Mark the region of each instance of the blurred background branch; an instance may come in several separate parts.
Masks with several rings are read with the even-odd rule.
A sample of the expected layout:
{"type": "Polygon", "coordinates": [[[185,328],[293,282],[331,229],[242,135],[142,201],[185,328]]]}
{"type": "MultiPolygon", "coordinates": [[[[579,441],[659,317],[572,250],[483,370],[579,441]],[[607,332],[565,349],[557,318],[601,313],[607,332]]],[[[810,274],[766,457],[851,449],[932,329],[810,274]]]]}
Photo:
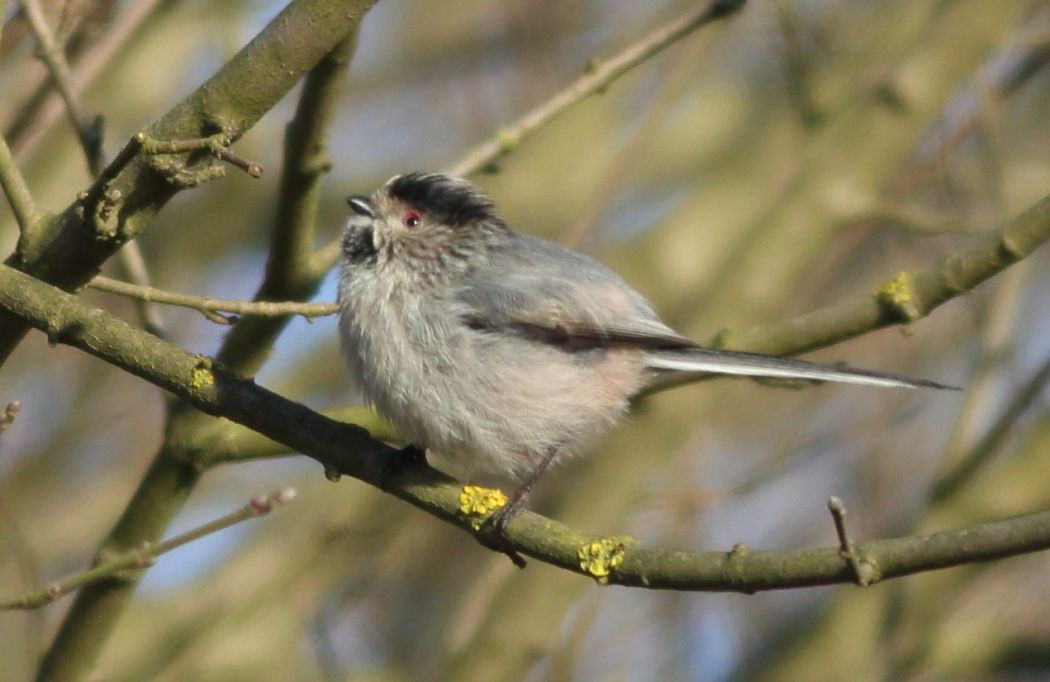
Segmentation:
{"type": "Polygon", "coordinates": [[[584,98],[601,93],[615,80],[646,60],[651,58],[696,30],[715,20],[727,17],[744,6],[744,0],[710,0],[646,35],[615,55],[605,59],[592,58],[588,61],[586,72],[570,85],[530,111],[510,126],[502,128],[493,139],[486,141],[467,153],[462,159],[448,169],[447,173],[454,176],[467,176],[486,170],[495,170],[495,164],[512,151],[535,132],[584,98]]]}
{"type": "Polygon", "coordinates": [[[195,541],[244,521],[267,514],[274,509],[283,506],[295,498],[295,488],[286,487],[267,495],[261,495],[253,499],[240,510],[154,545],[147,543],[122,555],[107,558],[90,569],[53,582],[42,588],[11,597],[0,597],[0,610],[23,610],[40,608],[47,605],[79,588],[107,578],[111,578],[150,567],[158,557],[185,544],[195,541]]]}

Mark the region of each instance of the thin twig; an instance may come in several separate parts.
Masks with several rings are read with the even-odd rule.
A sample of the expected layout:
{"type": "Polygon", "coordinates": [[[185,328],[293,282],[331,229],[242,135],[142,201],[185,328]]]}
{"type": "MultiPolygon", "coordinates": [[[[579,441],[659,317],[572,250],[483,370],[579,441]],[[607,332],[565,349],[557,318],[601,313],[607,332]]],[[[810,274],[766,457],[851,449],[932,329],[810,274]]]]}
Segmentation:
{"type": "Polygon", "coordinates": [[[109,184],[135,157],[141,149],[141,139],[139,135],[133,135],[125,144],[117,154],[97,175],[91,187],[78,195],[78,200],[81,206],[93,211],[98,204],[102,201],[109,184]]]}
{"type": "Polygon", "coordinates": [[[38,0],[22,0],[22,6],[27,20],[40,48],[40,58],[45,64],[53,83],[63,99],[72,124],[85,151],[88,167],[92,176],[97,176],[103,166],[102,155],[102,117],[91,118],[74,84],[75,80],[61,48],[56,42],[38,0]]]}
{"type": "MultiPolygon", "coordinates": [[[[776,355],[801,353],[859,336],[878,328],[915,322],[949,300],[971,290],[1029,255],[1050,238],[1050,194],[998,228],[988,232],[978,241],[944,257],[932,268],[911,273],[903,271],[873,292],[859,295],[835,304],[799,315],[786,321],[757,325],[744,329],[725,328],[707,344],[713,347],[776,355]]],[[[710,379],[710,375],[681,375],[655,381],[641,395],[710,379]]]]}
{"type": "Polygon", "coordinates": [[[986,436],[990,425],[1003,408],[1005,382],[1004,369],[1009,358],[1016,353],[1017,330],[1022,321],[1022,293],[1032,272],[1033,261],[1025,261],[1004,274],[997,283],[988,301],[982,303],[984,318],[981,322],[976,354],[964,399],[954,420],[952,431],[943,451],[940,464],[931,487],[931,501],[936,498],[937,481],[943,481],[967,459],[981,439],[986,436]]]}
{"type": "MultiPolygon", "coordinates": [[[[616,79],[702,26],[730,15],[742,8],[747,0],[713,0],[700,8],[687,13],[653,31],[607,60],[592,60],[584,74],[547,100],[497,132],[486,141],[474,148],[442,172],[449,175],[465,177],[493,168],[495,163],[512,152],[528,137],[573,106],[590,96],[602,92],[616,79]]],[[[333,241],[315,252],[313,260],[316,271],[324,273],[333,267],[339,256],[339,242],[333,241]]]]}
{"type": "Polygon", "coordinates": [[[840,546],[840,556],[848,562],[857,585],[864,587],[871,583],[870,570],[866,570],[859,558],[857,551],[848,534],[845,521],[846,511],[844,504],[838,496],[833,496],[828,499],[827,505],[834,522],[840,546]]]}
{"type": "Polygon", "coordinates": [[[23,238],[31,238],[37,228],[39,217],[31,192],[21,173],[5,140],[0,137],[0,183],[11,207],[19,226],[23,238]]]}
{"type": "Polygon", "coordinates": [[[491,139],[476,147],[447,171],[450,175],[467,176],[486,169],[491,169],[495,163],[519,146],[524,139],[583,99],[605,90],[612,81],[704,25],[732,14],[744,6],[745,0],[714,0],[688,12],[648,34],[607,60],[591,60],[585,73],[570,85],[522,117],[515,123],[502,129],[491,139]]]}
{"type": "MultiPolygon", "coordinates": [[[[135,286],[144,287],[151,287],[151,279],[138,241],[131,241],[124,245],[117,255],[120,264],[125,274],[135,286]]],[[[156,336],[164,337],[166,333],[164,323],[155,307],[147,301],[139,299],[137,306],[139,316],[145,329],[156,336]]]]}
{"type": "Polygon", "coordinates": [[[135,135],[142,152],[149,155],[176,154],[207,150],[215,157],[226,162],[247,173],[250,177],[257,178],[262,177],[263,169],[259,163],[246,160],[232,151],[229,146],[232,142],[228,135],[221,133],[202,138],[196,138],[177,140],[157,140],[150,137],[143,131],[135,135]]]}
{"type": "Polygon", "coordinates": [[[21,410],[21,403],[18,401],[13,401],[8,403],[4,411],[0,416],[0,433],[7,429],[14,421],[21,410]]]}
{"type": "MultiPolygon", "coordinates": [[[[981,127],[982,104],[974,86],[969,86],[951,98],[942,115],[933,119],[945,122],[929,130],[920,143],[908,166],[893,179],[889,192],[890,196],[901,196],[928,180],[941,166],[942,160],[981,127]]],[[[993,55],[976,71],[987,75],[985,98],[1003,101],[1043,71],[1044,66],[1050,61],[1050,44],[1036,44],[1028,45],[1013,43],[993,55]]]]}
{"type": "Polygon", "coordinates": [[[268,316],[298,315],[310,319],[334,314],[338,312],[338,306],[333,303],[274,302],[233,300],[190,295],[167,291],[153,287],[136,285],[102,276],[97,276],[89,282],[88,287],[144,301],[173,305],[197,310],[214,321],[228,324],[229,320],[213,315],[220,312],[241,315],[268,316]]]}
{"type": "MultiPolygon", "coordinates": [[[[116,19],[107,24],[105,33],[80,54],[70,57],[76,62],[71,65],[74,86],[81,91],[88,86],[94,79],[131,40],[145,23],[167,4],[160,0],[138,0],[132,3],[128,3],[116,19]]],[[[46,135],[65,108],[60,96],[54,94],[49,82],[51,76],[47,75],[34,89],[33,93],[18,110],[18,118],[8,127],[6,134],[16,158],[24,159],[46,135]]]]}
{"type": "Polygon", "coordinates": [[[75,574],[41,588],[18,595],[0,599],[0,610],[23,610],[40,608],[81,587],[119,574],[127,570],[148,567],[159,556],[181,546],[244,521],[264,515],[290,502],[297,495],[294,488],[284,487],[268,495],[257,496],[241,509],[156,545],[145,544],[135,549],[103,562],[86,571],[75,574]]]}
{"type": "MultiPolygon", "coordinates": [[[[102,116],[91,117],[85,106],[62,48],[52,34],[37,0],[28,0],[23,5],[32,30],[41,48],[41,57],[48,69],[51,79],[60,93],[83,149],[90,174],[94,178],[101,176],[105,165],[105,156],[102,146],[102,116]]],[[[136,242],[129,242],[120,251],[118,256],[128,277],[140,286],[149,286],[149,279],[144,260],[136,242]]],[[[156,311],[146,301],[139,301],[138,312],[145,328],[156,335],[163,335],[163,323],[156,311]]]]}
{"type": "Polygon", "coordinates": [[[678,98],[684,87],[692,82],[696,60],[696,52],[683,49],[675,55],[674,63],[663,78],[660,97],[653,98],[646,113],[623,147],[610,162],[608,168],[595,184],[596,189],[587,200],[577,219],[564,232],[560,239],[561,243],[574,248],[579,248],[597,224],[604,211],[608,210],[614,198],[621,192],[624,178],[637,167],[637,161],[651,143],[653,135],[665,121],[666,115],[678,98]]]}

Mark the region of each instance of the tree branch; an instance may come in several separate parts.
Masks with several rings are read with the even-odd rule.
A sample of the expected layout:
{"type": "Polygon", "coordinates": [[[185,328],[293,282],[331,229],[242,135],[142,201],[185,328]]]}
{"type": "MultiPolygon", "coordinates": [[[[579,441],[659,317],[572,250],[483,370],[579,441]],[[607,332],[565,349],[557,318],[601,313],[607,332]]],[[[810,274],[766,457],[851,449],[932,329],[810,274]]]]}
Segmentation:
{"type": "Polygon", "coordinates": [[[74,78],[62,50],[55,40],[38,0],[22,0],[22,8],[39,47],[40,57],[45,64],[52,81],[62,98],[74,129],[84,150],[88,167],[92,177],[98,176],[102,166],[102,124],[100,116],[92,119],[85,106],[74,83],[74,78]]]}
{"type": "MultiPolygon", "coordinates": [[[[130,286],[135,286],[147,288],[151,286],[151,278],[138,241],[132,241],[125,244],[117,253],[118,263],[125,277],[131,280],[130,286]]],[[[153,334],[162,338],[167,336],[164,323],[155,307],[147,301],[139,299],[136,306],[138,314],[144,329],[153,334]]]]}
{"type": "MultiPolygon", "coordinates": [[[[602,61],[594,59],[586,73],[542,103],[501,129],[441,172],[449,175],[466,177],[492,168],[496,162],[513,152],[524,140],[576,104],[592,95],[601,93],[618,78],[704,25],[733,14],[745,4],[746,0],[712,0],[700,8],[691,10],[632,43],[614,56],[602,61]]],[[[336,264],[339,254],[339,241],[335,240],[317,251],[314,257],[314,267],[319,279],[336,264]]]]}
{"type": "MultiPolygon", "coordinates": [[[[296,452],[280,442],[271,439],[242,425],[225,420],[211,420],[208,425],[196,432],[192,443],[184,443],[184,454],[200,469],[205,471],[223,464],[251,461],[260,459],[293,456],[296,452]]],[[[365,428],[373,438],[387,443],[402,444],[401,436],[368,405],[351,405],[322,411],[323,415],[332,420],[354,424],[365,428]]]]}
{"type": "MultiPolygon", "coordinates": [[[[725,328],[715,336],[709,344],[715,347],[778,355],[802,353],[859,336],[872,330],[894,325],[912,323],[928,315],[945,302],[971,291],[980,284],[1031,254],[1050,238],[1050,194],[1002,226],[983,235],[972,245],[949,254],[930,269],[913,273],[903,272],[870,294],[859,295],[849,300],[794,317],[787,321],[753,326],[746,329],[725,328]]],[[[671,386],[703,379],[686,377],[671,386]]]]}
{"type": "MultiPolygon", "coordinates": [[[[307,75],[294,117],[285,129],[284,156],[265,276],[254,297],[257,303],[287,300],[304,300],[316,294],[324,274],[315,271],[313,260],[317,207],[320,196],[321,179],[331,166],[325,151],[325,137],[337,106],[339,90],[345,76],[348,64],[356,49],[358,32],[355,28],[307,75]]],[[[254,373],[267,356],[273,341],[296,312],[286,308],[286,313],[270,320],[257,317],[241,320],[225,338],[217,357],[224,364],[235,365],[242,374],[254,373]]]]}
{"type": "MultiPolygon", "coordinates": [[[[262,32],[204,84],[146,130],[148,137],[157,140],[185,140],[223,133],[231,142],[238,139],[317,63],[356,26],[374,0],[294,0],[262,32]]],[[[85,284],[105,260],[124,243],[140,234],[179,188],[163,179],[156,171],[156,157],[135,156],[109,181],[108,194],[115,197],[105,216],[87,214],[77,202],[60,216],[42,224],[42,233],[33,249],[13,255],[6,263],[69,291],[85,284]]],[[[26,331],[25,325],[4,315],[0,319],[0,359],[6,358],[26,331]]],[[[201,162],[192,152],[187,158],[175,157],[171,163],[192,164],[201,162]]]]}
{"type": "MultiPolygon", "coordinates": [[[[103,146],[103,120],[101,116],[91,117],[84,103],[66,58],[64,49],[58,45],[48,25],[47,20],[37,0],[26,0],[23,5],[32,31],[39,45],[50,79],[59,93],[82,148],[90,175],[96,180],[103,171],[105,156],[103,146]]],[[[143,257],[137,243],[132,241],[127,243],[118,251],[118,258],[127,275],[138,285],[148,286],[150,281],[143,257]]],[[[145,328],[152,333],[163,336],[163,324],[159,317],[146,301],[140,300],[137,307],[141,319],[145,328]]],[[[237,165],[254,177],[258,177],[262,170],[257,164],[249,165],[238,157],[229,158],[228,150],[218,149],[213,151],[218,156],[237,165]]],[[[146,14],[140,9],[131,19],[144,18],[153,8],[146,8],[146,14]]],[[[127,26],[126,19],[121,25],[127,26]]]]}
{"type": "MultiPolygon", "coordinates": [[[[313,67],[356,26],[374,0],[295,0],[259,35],[209,81],[145,132],[147,138],[164,141],[206,137],[221,132],[231,143],[286,92],[305,71],[313,67]]],[[[74,207],[63,216],[67,223],[55,226],[50,251],[41,249],[23,260],[35,271],[73,287],[90,278],[97,266],[124,240],[136,236],[176,191],[153,167],[154,158],[142,157],[134,140],[124,147],[87,194],[107,199],[108,218],[83,211],[86,201],[74,207]],[[60,271],[52,272],[43,265],[63,262],[75,272],[66,282],[60,271]],[[102,223],[100,229],[86,229],[87,222],[102,223]],[[76,230],[77,220],[86,224],[76,230]]],[[[118,522],[103,543],[100,555],[131,548],[144,541],[160,538],[171,519],[182,506],[199,477],[200,470],[185,458],[183,448],[192,448],[193,434],[212,420],[177,402],[170,412],[163,445],[118,522]]],[[[50,682],[86,678],[133,592],[136,580],[108,580],[93,584],[78,593],[42,663],[38,676],[50,682]]],[[[269,334],[261,333],[240,349],[255,348],[238,357],[224,358],[226,366],[249,374],[284,323],[280,323],[269,334]]],[[[0,316],[0,358],[13,347],[22,332],[0,316]]],[[[228,348],[237,331],[232,332],[222,348],[228,348]]]]}
{"type": "Polygon", "coordinates": [[[156,558],[183,545],[250,519],[265,515],[291,501],[296,495],[295,488],[285,487],[266,495],[257,496],[239,510],[169,539],[154,546],[146,542],[141,547],[96,565],[90,569],[70,576],[39,589],[10,597],[0,598],[0,610],[23,610],[40,608],[79,588],[126,572],[132,569],[141,569],[153,564],[156,558]]]}
{"type": "MultiPolygon", "coordinates": [[[[113,21],[107,24],[106,32],[82,51],[71,55],[72,85],[82,91],[139,32],[148,21],[172,4],[161,0],[139,0],[127,5],[113,21]]],[[[50,85],[51,76],[48,72],[27,99],[16,107],[18,115],[5,132],[15,156],[24,159],[47,134],[60,117],[65,106],[50,85]]],[[[82,34],[84,28],[79,25],[76,34],[82,34]]]]}
{"type": "Polygon", "coordinates": [[[5,140],[0,137],[0,183],[7,198],[20,229],[22,240],[31,239],[37,230],[39,217],[32,195],[5,140]]]}
{"type": "Polygon", "coordinates": [[[449,175],[467,176],[488,168],[512,151],[534,132],[582,100],[607,88],[610,83],[635,67],[699,28],[714,21],[731,15],[743,7],[746,0],[712,0],[653,31],[615,55],[605,60],[592,60],[588,65],[586,72],[570,85],[527,113],[512,125],[502,129],[492,138],[469,152],[448,170],[449,175]]]}
{"type": "Polygon", "coordinates": [[[166,304],[194,309],[199,311],[211,320],[224,324],[229,324],[231,320],[213,314],[219,312],[266,317],[285,317],[297,315],[310,319],[334,314],[339,311],[336,303],[304,303],[296,301],[250,301],[223,299],[177,293],[151,287],[132,284],[99,275],[95,277],[88,283],[89,287],[142,301],[166,304]]]}
{"type": "MultiPolygon", "coordinates": [[[[328,472],[347,474],[379,487],[456,526],[476,533],[477,518],[463,512],[467,507],[460,497],[467,492],[458,483],[425,465],[409,466],[392,477],[385,465],[395,451],[356,426],[336,422],[235,375],[203,356],[193,356],[14,269],[0,266],[0,307],[47,334],[52,342],[72,345],[178,395],[205,413],[226,417],[321,462],[328,472]]],[[[752,591],[857,580],[855,568],[840,557],[840,548],[760,552],[739,546],[729,553],[677,551],[644,547],[627,538],[596,538],[532,513],[522,513],[509,523],[509,541],[515,550],[558,566],[617,584],[673,589],[752,591]]],[[[1050,511],[1046,511],[933,535],[878,541],[854,546],[867,583],[910,573],[1050,548],[1050,511]]],[[[950,294],[916,286],[905,290],[924,297],[909,297],[897,290],[891,302],[898,315],[911,304],[921,306],[962,293],[965,283],[976,284],[991,275],[990,263],[972,256],[988,252],[979,245],[947,257],[937,272],[952,274],[934,279],[951,283],[950,294]]],[[[1030,252],[1050,230],[1050,196],[1002,228],[995,237],[1005,256],[992,262],[1000,268],[1030,252]]]]}

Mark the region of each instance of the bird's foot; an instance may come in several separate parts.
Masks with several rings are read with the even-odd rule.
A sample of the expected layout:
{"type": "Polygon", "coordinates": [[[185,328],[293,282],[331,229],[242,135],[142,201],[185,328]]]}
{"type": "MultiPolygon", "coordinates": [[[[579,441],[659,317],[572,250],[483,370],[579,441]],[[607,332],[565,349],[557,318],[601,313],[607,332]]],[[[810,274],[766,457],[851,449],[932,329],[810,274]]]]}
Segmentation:
{"type": "Polygon", "coordinates": [[[384,462],[380,481],[382,490],[387,491],[391,482],[406,469],[426,464],[426,448],[415,444],[410,444],[398,450],[384,462]]]}
{"type": "Polygon", "coordinates": [[[527,507],[527,496],[528,490],[519,489],[508,503],[492,514],[480,528],[481,534],[479,538],[484,546],[503,553],[519,568],[525,568],[527,562],[514,548],[509,538],[508,527],[511,520],[527,507]]]}

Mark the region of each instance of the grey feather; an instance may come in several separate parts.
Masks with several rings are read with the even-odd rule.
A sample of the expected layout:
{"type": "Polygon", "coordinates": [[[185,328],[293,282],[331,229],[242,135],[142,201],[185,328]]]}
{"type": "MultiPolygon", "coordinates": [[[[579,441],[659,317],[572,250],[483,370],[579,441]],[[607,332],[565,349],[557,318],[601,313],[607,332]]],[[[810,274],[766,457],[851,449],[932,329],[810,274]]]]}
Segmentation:
{"type": "Polygon", "coordinates": [[[457,300],[463,306],[462,319],[478,329],[518,336],[564,348],[568,352],[598,348],[634,348],[648,352],[647,366],[662,373],[713,374],[835,382],[890,387],[954,389],[933,381],[895,374],[750,353],[702,347],[676,333],[659,319],[647,301],[624,281],[592,258],[550,242],[515,233],[506,244],[490,253],[487,260],[458,289],[457,300]]]}
{"type": "Polygon", "coordinates": [[[848,382],[884,386],[945,388],[934,382],[871,371],[699,347],[663,323],[643,296],[594,259],[550,242],[513,231],[499,218],[487,197],[466,180],[431,174],[409,174],[395,177],[369,197],[351,197],[352,214],[345,230],[339,287],[340,331],[348,366],[367,397],[407,440],[441,454],[464,476],[490,472],[520,479],[543,469],[555,452],[560,458],[579,451],[618,420],[628,408],[630,398],[649,383],[672,374],[708,373],[848,382]]]}

